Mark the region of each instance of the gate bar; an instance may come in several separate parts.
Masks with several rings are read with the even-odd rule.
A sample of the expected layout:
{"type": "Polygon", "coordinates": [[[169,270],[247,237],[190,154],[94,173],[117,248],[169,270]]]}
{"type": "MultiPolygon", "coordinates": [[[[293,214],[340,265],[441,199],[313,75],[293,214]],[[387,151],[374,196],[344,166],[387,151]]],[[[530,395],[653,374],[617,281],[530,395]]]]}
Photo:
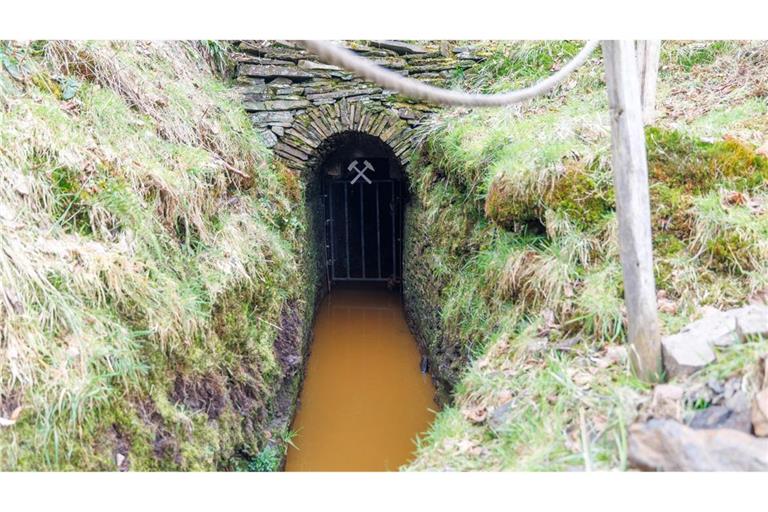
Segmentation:
{"type": "Polygon", "coordinates": [[[395,209],[396,205],[395,200],[395,181],[391,182],[392,190],[390,208],[391,212],[392,224],[392,266],[393,264],[392,273],[393,280],[397,274],[396,251],[396,232],[395,209]]]}
{"type": "Polygon", "coordinates": [[[381,272],[381,252],[380,229],[380,217],[381,213],[379,207],[379,183],[375,183],[376,210],[377,241],[377,277],[380,278],[382,277],[381,272]]]}
{"type": "Polygon", "coordinates": [[[346,276],[348,280],[350,277],[350,269],[349,246],[349,229],[348,206],[348,187],[344,185],[344,194],[345,216],[345,234],[346,256],[346,276]]]}
{"type": "Polygon", "coordinates": [[[333,202],[333,184],[331,181],[328,185],[328,204],[330,223],[330,245],[331,259],[330,263],[331,267],[331,275],[332,279],[335,279],[335,264],[334,239],[335,233],[334,229],[333,210],[334,205],[333,202]]]}
{"type": "Polygon", "coordinates": [[[363,196],[364,194],[363,183],[364,182],[360,181],[360,225],[362,261],[362,278],[365,279],[366,278],[365,255],[365,245],[364,222],[364,205],[363,196]]]}

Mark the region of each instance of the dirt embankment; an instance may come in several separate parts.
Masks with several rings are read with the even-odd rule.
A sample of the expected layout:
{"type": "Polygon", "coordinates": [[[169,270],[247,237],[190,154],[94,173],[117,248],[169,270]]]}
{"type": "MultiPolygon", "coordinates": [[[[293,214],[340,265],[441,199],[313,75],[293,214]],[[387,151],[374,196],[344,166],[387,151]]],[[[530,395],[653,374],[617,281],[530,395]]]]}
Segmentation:
{"type": "Polygon", "coordinates": [[[155,470],[276,469],[280,460],[287,424],[301,372],[301,362],[314,302],[315,279],[307,259],[306,221],[300,181],[271,157],[219,70],[227,67],[218,43],[152,42],[48,42],[0,45],[0,290],[0,418],[0,465],[4,469],[155,470]]]}

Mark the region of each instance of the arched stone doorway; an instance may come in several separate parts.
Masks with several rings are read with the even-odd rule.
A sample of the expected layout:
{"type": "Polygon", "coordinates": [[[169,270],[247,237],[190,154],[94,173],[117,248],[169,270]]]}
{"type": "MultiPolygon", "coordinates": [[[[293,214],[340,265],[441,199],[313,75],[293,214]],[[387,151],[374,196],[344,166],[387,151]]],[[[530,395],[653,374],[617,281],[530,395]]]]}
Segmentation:
{"type": "Polygon", "coordinates": [[[376,136],[356,131],[344,131],[327,138],[322,145],[322,157],[318,160],[317,171],[320,175],[320,185],[325,245],[325,271],[328,285],[343,282],[381,282],[393,286],[399,283],[402,275],[403,200],[405,194],[403,166],[389,145],[376,136]]]}

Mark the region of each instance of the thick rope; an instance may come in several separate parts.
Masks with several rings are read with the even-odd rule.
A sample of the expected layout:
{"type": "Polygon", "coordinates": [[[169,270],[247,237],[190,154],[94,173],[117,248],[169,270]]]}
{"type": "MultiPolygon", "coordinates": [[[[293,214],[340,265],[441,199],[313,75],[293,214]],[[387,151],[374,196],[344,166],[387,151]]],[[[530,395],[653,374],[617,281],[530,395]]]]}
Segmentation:
{"type": "Polygon", "coordinates": [[[298,42],[326,63],[340,67],[352,72],[369,81],[412,98],[436,104],[477,107],[503,106],[528,100],[548,92],[572,72],[584,63],[600,42],[596,40],[589,41],[575,57],[558,71],[547,78],[529,87],[506,93],[486,95],[453,91],[432,86],[414,79],[405,77],[375,64],[347,49],[328,42],[304,40],[298,42]]]}

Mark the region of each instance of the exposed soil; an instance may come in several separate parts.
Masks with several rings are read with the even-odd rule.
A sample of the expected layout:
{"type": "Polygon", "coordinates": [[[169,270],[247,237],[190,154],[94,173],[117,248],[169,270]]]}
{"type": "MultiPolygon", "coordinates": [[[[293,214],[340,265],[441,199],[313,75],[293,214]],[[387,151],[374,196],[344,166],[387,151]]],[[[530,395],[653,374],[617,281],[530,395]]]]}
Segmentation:
{"type": "Polygon", "coordinates": [[[302,358],[302,348],[301,329],[303,319],[297,301],[286,303],[282,313],[279,333],[274,344],[277,356],[283,370],[284,377],[293,377],[301,366],[302,358]]]}
{"type": "Polygon", "coordinates": [[[112,439],[112,444],[114,447],[112,454],[117,465],[118,471],[123,472],[130,470],[130,460],[129,456],[131,448],[131,444],[128,437],[117,424],[113,424],[110,432],[110,436],[112,439]]]}
{"type": "Polygon", "coordinates": [[[155,432],[155,437],[153,441],[153,453],[155,457],[160,460],[172,460],[177,464],[181,464],[182,460],[178,442],[172,433],[167,430],[164,420],[161,415],[157,410],[154,403],[151,399],[146,399],[136,404],[140,416],[146,425],[152,425],[155,432]]]}
{"type": "Polygon", "coordinates": [[[220,377],[215,374],[207,374],[198,379],[194,379],[187,375],[181,374],[176,377],[172,398],[175,402],[184,404],[188,408],[195,411],[204,411],[210,420],[217,419],[226,405],[226,398],[225,385],[221,382],[220,377]]]}
{"type": "Polygon", "coordinates": [[[263,391],[254,379],[238,380],[231,378],[228,384],[228,388],[229,398],[235,411],[242,419],[244,433],[249,436],[253,434],[258,430],[258,426],[266,420],[266,411],[263,400],[263,391]]]}

